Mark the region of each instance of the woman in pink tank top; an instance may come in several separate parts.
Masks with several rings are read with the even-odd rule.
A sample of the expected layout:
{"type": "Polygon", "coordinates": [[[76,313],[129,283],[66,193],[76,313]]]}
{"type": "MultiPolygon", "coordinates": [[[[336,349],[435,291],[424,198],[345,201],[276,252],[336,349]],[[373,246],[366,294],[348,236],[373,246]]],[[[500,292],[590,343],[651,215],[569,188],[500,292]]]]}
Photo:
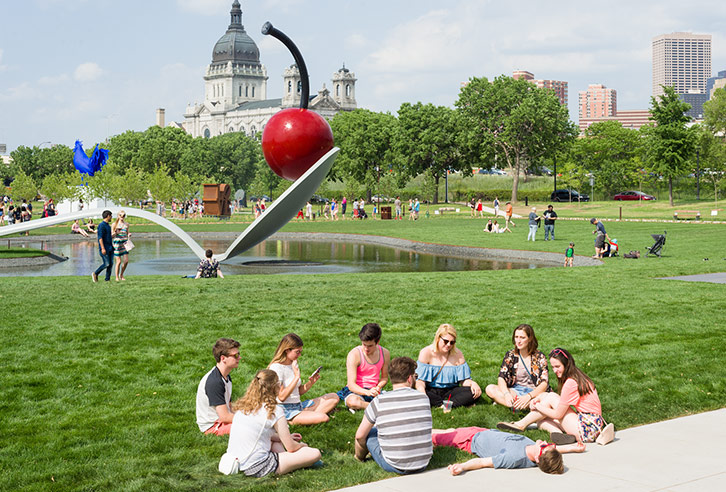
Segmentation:
{"type": "Polygon", "coordinates": [[[388,367],[390,360],[390,352],[379,345],[382,332],[380,326],[374,322],[364,325],[359,334],[361,345],[352,349],[349,353],[346,360],[347,380],[347,385],[336,394],[343,400],[351,412],[360,409],[365,409],[368,405],[382,390],[388,382],[388,367]]]}

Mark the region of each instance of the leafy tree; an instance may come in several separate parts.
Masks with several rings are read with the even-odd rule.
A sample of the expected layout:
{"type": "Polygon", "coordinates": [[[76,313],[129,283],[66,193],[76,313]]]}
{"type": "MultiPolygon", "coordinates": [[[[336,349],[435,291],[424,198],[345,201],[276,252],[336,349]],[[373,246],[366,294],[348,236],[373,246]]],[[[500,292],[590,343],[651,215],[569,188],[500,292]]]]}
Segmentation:
{"type": "Polygon", "coordinates": [[[725,184],[726,180],[726,141],[714,135],[711,130],[712,127],[698,125],[693,128],[696,134],[696,147],[700,164],[701,176],[713,186],[714,192],[714,198],[717,202],[719,188],[725,184]]]}
{"type": "Polygon", "coordinates": [[[714,134],[719,134],[722,138],[726,138],[726,88],[720,88],[715,90],[712,98],[704,104],[704,122],[707,128],[714,134]]]}
{"type": "Polygon", "coordinates": [[[170,203],[174,197],[175,187],[175,181],[169,174],[169,172],[166,166],[162,164],[153,171],[147,175],[147,183],[148,189],[155,200],[158,200],[164,203],[170,203]]]}
{"type": "Polygon", "coordinates": [[[119,164],[124,169],[129,168],[135,165],[138,160],[137,156],[145,138],[145,132],[137,132],[129,130],[121,134],[111,137],[108,144],[109,156],[109,161],[119,164]]]}
{"type": "Polygon", "coordinates": [[[472,167],[462,154],[457,140],[461,130],[460,115],[450,108],[419,103],[414,104],[406,103],[402,104],[398,112],[398,123],[394,141],[397,158],[401,163],[400,172],[407,177],[412,178],[427,170],[434,183],[433,203],[438,203],[438,194],[439,182],[448,170],[462,171],[471,176],[472,167]]]}
{"type": "Polygon", "coordinates": [[[13,159],[12,169],[14,175],[21,171],[28,176],[32,177],[36,182],[41,182],[47,176],[53,174],[61,173],[65,174],[74,172],[73,159],[73,150],[66,146],[62,145],[56,145],[50,148],[28,147],[20,146],[10,154],[13,159]]]}
{"type": "Polygon", "coordinates": [[[79,182],[78,175],[64,173],[62,174],[51,174],[46,176],[43,180],[40,189],[41,194],[46,197],[54,200],[56,204],[66,199],[73,198],[79,195],[78,186],[79,182]]]}
{"type": "Polygon", "coordinates": [[[690,118],[686,113],[691,107],[688,103],[682,102],[672,87],[664,87],[664,93],[657,98],[651,97],[651,119],[657,124],[653,126],[646,126],[644,131],[647,136],[646,143],[646,153],[650,170],[666,178],[669,186],[669,205],[674,207],[673,196],[673,178],[683,175],[688,168],[695,149],[695,131],[685,125],[690,122],[690,118]]]}
{"type": "Polygon", "coordinates": [[[174,179],[174,185],[173,194],[175,198],[184,201],[191,200],[200,188],[200,184],[184,173],[177,173],[174,179]]]}
{"type": "Polygon", "coordinates": [[[84,178],[87,184],[87,193],[90,199],[94,197],[106,201],[111,201],[115,202],[119,199],[117,178],[121,173],[121,165],[109,160],[102,170],[91,177],[84,178]]]}
{"type": "Polygon", "coordinates": [[[261,148],[260,142],[239,132],[221,134],[209,139],[210,166],[205,170],[207,174],[214,176],[219,183],[227,183],[234,189],[246,189],[255,177],[256,165],[264,160],[261,148]]]}
{"type": "Polygon", "coordinates": [[[185,149],[180,158],[180,172],[192,177],[199,177],[209,175],[212,168],[212,158],[209,143],[211,139],[201,138],[196,138],[191,141],[189,146],[185,149]]]}
{"type": "Polygon", "coordinates": [[[267,195],[274,199],[286,190],[292,183],[276,175],[264,160],[257,162],[255,176],[247,189],[246,197],[255,196],[267,195]]]}
{"type": "Polygon", "coordinates": [[[569,120],[567,108],[561,104],[552,91],[538,88],[523,79],[518,80],[501,75],[491,82],[485,78],[472,78],[466,86],[462,88],[456,106],[464,118],[465,128],[461,135],[463,145],[467,145],[474,161],[486,161],[496,157],[504,160],[513,172],[512,201],[516,202],[520,174],[526,171],[529,165],[543,157],[565,149],[570,145],[577,133],[575,125],[569,120]]]}
{"type": "Polygon", "coordinates": [[[134,165],[150,175],[161,165],[165,165],[168,170],[168,174],[174,175],[180,168],[180,158],[193,139],[182,129],[170,127],[161,128],[157,126],[152,126],[144,132],[135,155],[131,160],[134,165]]]}
{"type": "Polygon", "coordinates": [[[114,181],[115,194],[118,198],[119,202],[130,206],[147,198],[148,194],[147,180],[147,176],[145,172],[135,167],[129,167],[123,175],[119,175],[114,181]]]}
{"type": "Polygon", "coordinates": [[[10,190],[10,195],[15,202],[20,202],[24,199],[30,201],[34,199],[38,192],[38,187],[32,177],[26,174],[20,169],[16,174],[10,190]]]}
{"type": "Polygon", "coordinates": [[[628,188],[632,188],[638,183],[640,162],[638,158],[641,144],[641,136],[639,132],[624,128],[620,122],[614,121],[604,121],[595,123],[588,128],[583,137],[573,144],[571,156],[572,161],[594,175],[596,187],[607,195],[611,195],[628,188]]]}
{"type": "Polygon", "coordinates": [[[352,111],[338,113],[330,123],[336,140],[336,144],[341,150],[334,164],[331,175],[334,179],[340,180],[349,177],[364,185],[369,200],[378,178],[380,170],[389,168],[389,164],[395,159],[392,150],[396,124],[396,118],[389,113],[378,113],[363,109],[357,109],[352,111]]]}

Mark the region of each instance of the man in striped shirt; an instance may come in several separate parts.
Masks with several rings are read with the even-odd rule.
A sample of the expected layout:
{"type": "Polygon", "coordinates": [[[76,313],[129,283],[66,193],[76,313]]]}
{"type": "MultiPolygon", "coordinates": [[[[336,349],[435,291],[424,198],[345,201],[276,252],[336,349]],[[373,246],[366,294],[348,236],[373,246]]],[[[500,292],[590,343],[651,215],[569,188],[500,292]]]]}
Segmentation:
{"type": "Polygon", "coordinates": [[[432,440],[432,418],[429,400],[426,395],[413,389],[416,378],[416,362],[409,357],[397,357],[390,362],[389,375],[393,387],[393,391],[385,392],[375,397],[365,411],[365,415],[355,435],[355,457],[362,462],[369,452],[377,464],[386,471],[401,474],[408,474],[422,471],[426,468],[433,453],[432,440]]]}

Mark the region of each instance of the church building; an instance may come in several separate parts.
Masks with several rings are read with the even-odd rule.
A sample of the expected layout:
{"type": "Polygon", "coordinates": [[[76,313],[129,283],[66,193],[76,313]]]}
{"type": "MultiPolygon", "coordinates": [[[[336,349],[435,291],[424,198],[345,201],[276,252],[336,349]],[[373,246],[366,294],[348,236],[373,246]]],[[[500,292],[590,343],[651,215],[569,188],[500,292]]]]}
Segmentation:
{"type": "MultiPolygon", "coordinates": [[[[207,138],[229,132],[242,132],[250,136],[262,131],[271,117],[281,109],[299,106],[301,94],[301,82],[298,67],[294,64],[285,69],[282,78],[283,98],[267,99],[267,69],[261,64],[259,50],[256,44],[246,32],[242,23],[242,11],[239,1],[235,0],[232,5],[230,24],[226,32],[213,47],[212,61],[207,68],[205,76],[205,97],[203,103],[188,106],[184,115],[183,129],[194,137],[203,136],[207,138]]],[[[332,75],[332,92],[323,85],[316,96],[311,96],[308,108],[317,112],[329,120],[340,111],[350,111],[357,108],[355,96],[355,74],[343,66],[332,75]]]]}

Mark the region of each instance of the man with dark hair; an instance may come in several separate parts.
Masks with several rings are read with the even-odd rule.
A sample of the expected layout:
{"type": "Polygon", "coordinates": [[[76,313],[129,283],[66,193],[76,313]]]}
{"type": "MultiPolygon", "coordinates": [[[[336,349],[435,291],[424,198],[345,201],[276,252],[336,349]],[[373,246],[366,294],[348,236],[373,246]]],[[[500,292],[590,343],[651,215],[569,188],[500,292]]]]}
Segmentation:
{"type": "Polygon", "coordinates": [[[113,265],[113,252],[112,235],[110,223],[112,218],[112,212],[106,209],[102,214],[102,220],[97,229],[97,234],[99,246],[99,253],[102,258],[103,263],[96,271],[92,273],[92,279],[94,283],[98,281],[98,276],[104,269],[106,270],[105,281],[110,281],[112,267],[113,265]]]}
{"type": "Polygon", "coordinates": [[[595,245],[595,254],[592,258],[602,258],[604,249],[605,242],[610,239],[605,230],[605,228],[601,221],[593,217],[590,221],[596,228],[593,232],[593,234],[596,234],[595,245]]]}
{"type": "Polygon", "coordinates": [[[391,361],[389,369],[393,390],[376,396],[365,411],[365,415],[355,434],[355,457],[362,462],[369,452],[377,464],[386,471],[401,474],[408,474],[423,471],[428,464],[433,453],[431,437],[432,427],[432,419],[429,400],[425,394],[413,389],[416,378],[416,362],[407,357],[398,357],[391,361]]]}
{"type": "Polygon", "coordinates": [[[545,241],[549,240],[550,234],[553,241],[555,238],[555,222],[557,219],[557,213],[553,209],[553,205],[549,204],[544,214],[545,241]]]}
{"type": "Polygon", "coordinates": [[[213,259],[213,250],[208,248],[205,252],[206,259],[200,261],[197,273],[195,277],[196,279],[201,278],[225,278],[221,271],[219,262],[213,259]]]}
{"type": "Polygon", "coordinates": [[[343,400],[347,408],[352,412],[359,409],[365,409],[374,398],[379,395],[388,382],[388,369],[390,361],[390,352],[379,345],[382,333],[380,326],[376,323],[368,323],[362,327],[359,333],[361,345],[351,350],[346,358],[347,380],[347,385],[337,393],[338,397],[343,400]]]}
{"type": "Polygon", "coordinates": [[[223,435],[229,434],[231,428],[233,417],[230,406],[232,387],[230,372],[239,365],[240,353],[240,343],[232,339],[226,338],[219,338],[213,348],[213,355],[217,363],[201,380],[198,386],[196,398],[196,418],[200,431],[206,434],[223,435]]]}

